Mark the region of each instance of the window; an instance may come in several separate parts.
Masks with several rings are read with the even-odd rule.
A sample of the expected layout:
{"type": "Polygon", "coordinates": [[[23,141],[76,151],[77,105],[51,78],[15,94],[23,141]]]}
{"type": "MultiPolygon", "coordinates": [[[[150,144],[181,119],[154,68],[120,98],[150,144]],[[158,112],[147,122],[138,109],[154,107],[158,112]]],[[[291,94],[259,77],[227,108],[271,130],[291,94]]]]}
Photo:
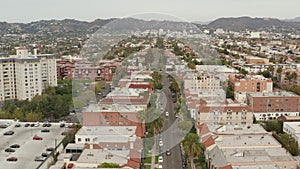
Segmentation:
{"type": "Polygon", "coordinates": [[[81,138],[78,138],[78,142],[81,142],[81,138]]]}
{"type": "Polygon", "coordinates": [[[87,142],[90,142],[90,138],[85,138],[86,143],[87,142]]]}

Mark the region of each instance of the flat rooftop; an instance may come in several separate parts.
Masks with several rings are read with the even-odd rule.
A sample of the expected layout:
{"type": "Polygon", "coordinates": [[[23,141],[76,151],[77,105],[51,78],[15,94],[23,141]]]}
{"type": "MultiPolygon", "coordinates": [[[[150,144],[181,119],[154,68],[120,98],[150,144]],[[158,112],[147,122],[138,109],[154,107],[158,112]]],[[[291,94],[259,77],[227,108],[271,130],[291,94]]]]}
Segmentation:
{"type": "Polygon", "coordinates": [[[218,135],[215,140],[215,143],[222,149],[234,149],[241,148],[239,149],[256,148],[276,147],[280,148],[281,146],[281,144],[276,141],[271,135],[267,134],[263,134],[255,135],[250,134],[248,135],[218,135]]]}
{"type": "Polygon", "coordinates": [[[283,148],[271,148],[267,149],[234,149],[226,150],[222,149],[222,151],[226,159],[229,163],[245,163],[250,162],[248,163],[264,162],[268,162],[273,163],[271,162],[290,161],[295,161],[295,159],[283,148]]]}
{"type": "Polygon", "coordinates": [[[281,91],[279,92],[262,92],[264,93],[257,92],[253,92],[249,93],[250,96],[255,97],[287,97],[285,96],[292,97],[300,97],[300,96],[297,95],[291,92],[281,91]]]}
{"type": "Polygon", "coordinates": [[[82,111],[89,112],[136,112],[143,109],[137,107],[133,105],[129,105],[119,104],[115,103],[117,104],[89,104],[87,108],[84,110],[82,111]]]}
{"type": "Polygon", "coordinates": [[[268,134],[268,132],[259,124],[255,124],[251,125],[227,125],[219,126],[211,125],[212,127],[215,126],[214,132],[217,134],[227,134],[236,135],[259,134],[268,134]]]}
{"type": "Polygon", "coordinates": [[[271,165],[255,165],[241,166],[232,166],[233,169],[281,169],[278,165],[274,164],[269,164],[271,165]]]}
{"type": "Polygon", "coordinates": [[[283,126],[288,126],[295,130],[295,133],[300,134],[300,122],[284,122],[283,126]]]}
{"type": "Polygon", "coordinates": [[[85,149],[82,153],[77,161],[77,163],[88,163],[95,164],[96,166],[100,164],[105,162],[110,163],[115,163],[120,165],[127,164],[129,155],[130,154],[130,150],[118,151],[109,151],[101,149],[85,149]]]}
{"type": "Polygon", "coordinates": [[[140,93],[139,90],[131,88],[120,88],[119,90],[115,90],[109,93],[106,97],[139,97],[140,93]]]}
{"type": "Polygon", "coordinates": [[[124,136],[128,137],[135,136],[136,128],[136,126],[83,126],[77,133],[76,135],[88,135],[99,136],[103,137],[106,136],[124,136]]]}

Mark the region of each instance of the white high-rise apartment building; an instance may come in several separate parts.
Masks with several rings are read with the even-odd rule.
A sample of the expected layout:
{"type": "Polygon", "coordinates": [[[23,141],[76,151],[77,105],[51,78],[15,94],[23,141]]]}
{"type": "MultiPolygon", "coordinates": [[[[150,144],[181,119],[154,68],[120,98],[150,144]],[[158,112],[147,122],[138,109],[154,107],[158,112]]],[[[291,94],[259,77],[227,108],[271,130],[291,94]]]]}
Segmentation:
{"type": "Polygon", "coordinates": [[[30,100],[36,95],[40,95],[45,87],[50,86],[57,86],[57,79],[56,62],[55,55],[49,54],[37,55],[36,52],[32,55],[26,48],[21,47],[16,49],[16,55],[12,55],[9,57],[4,57],[0,58],[0,102],[8,100],[30,100]]]}

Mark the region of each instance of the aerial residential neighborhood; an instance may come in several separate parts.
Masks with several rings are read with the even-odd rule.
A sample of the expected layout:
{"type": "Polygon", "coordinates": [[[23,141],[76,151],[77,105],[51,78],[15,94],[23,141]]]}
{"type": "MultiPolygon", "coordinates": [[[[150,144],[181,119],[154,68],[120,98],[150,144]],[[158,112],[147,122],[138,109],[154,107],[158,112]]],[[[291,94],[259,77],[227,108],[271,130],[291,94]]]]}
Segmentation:
{"type": "Polygon", "coordinates": [[[30,0],[26,3],[14,0],[1,4],[0,31],[0,155],[1,169],[85,169],[97,168],[104,169],[112,168],[137,169],[300,169],[300,20],[296,2],[270,1],[271,7],[257,0],[250,1],[221,3],[216,0],[204,2],[192,1],[188,3],[176,2],[169,3],[154,1],[141,7],[137,1],[125,2],[117,0],[70,3],[67,6],[65,0],[59,5],[49,1],[41,2],[30,0]],[[150,14],[146,11],[159,11],[150,14]],[[283,9],[279,12],[271,9],[283,9]]]}

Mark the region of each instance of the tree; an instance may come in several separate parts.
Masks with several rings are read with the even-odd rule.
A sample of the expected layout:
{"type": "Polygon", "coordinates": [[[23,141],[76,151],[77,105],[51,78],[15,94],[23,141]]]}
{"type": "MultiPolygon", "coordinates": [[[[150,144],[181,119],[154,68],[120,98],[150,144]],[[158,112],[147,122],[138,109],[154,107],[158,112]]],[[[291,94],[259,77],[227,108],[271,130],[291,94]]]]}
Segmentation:
{"type": "Polygon", "coordinates": [[[183,147],[185,152],[189,157],[191,164],[192,169],[194,168],[194,158],[195,156],[199,156],[201,152],[201,145],[199,140],[199,136],[197,134],[193,133],[188,133],[190,134],[186,135],[183,141],[183,147]]]}
{"type": "Polygon", "coordinates": [[[194,124],[190,121],[181,121],[178,123],[178,127],[184,132],[182,133],[186,133],[190,131],[193,125],[194,124]]]}
{"type": "Polygon", "coordinates": [[[119,164],[113,163],[109,163],[105,162],[103,163],[98,165],[97,168],[120,168],[119,164]]]}
{"type": "Polygon", "coordinates": [[[257,74],[262,75],[266,78],[270,78],[271,76],[271,74],[269,70],[264,70],[266,71],[260,72],[257,74]]]}
{"type": "Polygon", "coordinates": [[[233,90],[231,86],[228,86],[226,89],[226,98],[234,98],[234,94],[233,90]]]}
{"type": "Polygon", "coordinates": [[[160,132],[162,127],[163,127],[163,119],[160,115],[159,117],[149,123],[149,127],[153,129],[153,131],[154,135],[160,132]]]}
{"type": "Polygon", "coordinates": [[[248,71],[244,70],[246,69],[241,68],[240,71],[240,73],[245,75],[248,74],[248,71]]]}

